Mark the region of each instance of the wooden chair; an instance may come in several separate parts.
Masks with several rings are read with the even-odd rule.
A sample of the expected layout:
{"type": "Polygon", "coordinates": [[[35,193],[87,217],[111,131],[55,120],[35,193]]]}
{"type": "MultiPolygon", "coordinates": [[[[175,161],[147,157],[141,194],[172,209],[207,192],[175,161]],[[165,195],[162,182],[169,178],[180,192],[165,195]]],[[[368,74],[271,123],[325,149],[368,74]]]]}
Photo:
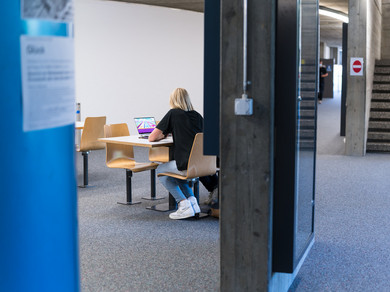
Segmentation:
{"type": "Polygon", "coordinates": [[[194,194],[199,204],[199,177],[211,175],[215,174],[217,170],[216,165],[216,156],[205,156],[203,153],[203,133],[197,133],[194,139],[193,145],[191,150],[187,168],[187,175],[183,176],[178,174],[170,173],[159,173],[158,176],[168,176],[183,180],[189,180],[193,185],[194,190],[194,194]]]}
{"type": "Polygon", "coordinates": [[[155,162],[162,162],[164,163],[169,162],[169,147],[153,147],[155,148],[150,148],[149,153],[149,160],[155,162]]]}
{"type": "Polygon", "coordinates": [[[104,126],[106,122],[106,116],[99,117],[87,117],[85,120],[84,126],[81,137],[80,141],[80,145],[76,149],[76,151],[81,152],[83,156],[83,185],[78,186],[84,188],[88,186],[88,157],[89,153],[93,150],[104,149],[105,147],[105,143],[100,142],[96,139],[103,137],[104,130],[104,126]]]}
{"type": "MultiPolygon", "coordinates": [[[[157,200],[163,198],[156,198],[156,177],[155,170],[159,164],[150,162],[146,163],[139,163],[135,161],[134,154],[133,146],[129,145],[124,145],[111,143],[107,143],[106,148],[106,165],[110,168],[117,168],[126,169],[126,191],[127,197],[125,203],[117,202],[120,204],[131,205],[141,203],[139,202],[132,202],[132,188],[131,183],[132,173],[135,173],[147,170],[151,170],[151,199],[157,200]]],[[[109,137],[130,136],[129,132],[128,127],[126,123],[120,124],[113,124],[104,126],[104,137],[109,137]]]]}
{"type": "MultiPolygon", "coordinates": [[[[156,147],[154,148],[150,148],[149,153],[149,160],[155,162],[161,162],[165,163],[170,161],[170,157],[169,153],[170,149],[169,147],[156,147]]],[[[157,124],[161,121],[156,121],[156,125],[159,125],[157,124]]]]}

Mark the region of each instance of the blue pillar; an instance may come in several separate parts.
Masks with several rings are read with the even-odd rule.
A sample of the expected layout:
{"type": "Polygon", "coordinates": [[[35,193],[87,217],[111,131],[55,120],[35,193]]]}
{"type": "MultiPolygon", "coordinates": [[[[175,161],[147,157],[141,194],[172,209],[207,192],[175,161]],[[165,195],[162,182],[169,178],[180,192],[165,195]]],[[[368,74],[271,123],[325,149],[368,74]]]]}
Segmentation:
{"type": "Polygon", "coordinates": [[[60,35],[69,37],[69,23],[34,20],[36,30],[32,32],[29,22],[21,19],[20,0],[1,0],[0,5],[0,172],[0,291],[79,291],[78,232],[77,227],[77,197],[74,148],[74,125],[70,124],[64,126],[25,132],[23,128],[23,112],[20,51],[20,35],[60,35]]]}

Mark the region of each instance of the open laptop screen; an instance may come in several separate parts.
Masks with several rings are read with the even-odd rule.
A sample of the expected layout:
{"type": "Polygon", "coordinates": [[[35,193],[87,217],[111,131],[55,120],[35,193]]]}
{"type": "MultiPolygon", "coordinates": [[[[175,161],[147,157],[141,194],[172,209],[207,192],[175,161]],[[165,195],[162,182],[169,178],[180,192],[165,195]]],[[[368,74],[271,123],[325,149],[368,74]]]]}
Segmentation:
{"type": "Polygon", "coordinates": [[[140,134],[148,134],[152,132],[156,126],[156,123],[154,117],[136,117],[138,118],[134,118],[139,135],[140,134]]]}

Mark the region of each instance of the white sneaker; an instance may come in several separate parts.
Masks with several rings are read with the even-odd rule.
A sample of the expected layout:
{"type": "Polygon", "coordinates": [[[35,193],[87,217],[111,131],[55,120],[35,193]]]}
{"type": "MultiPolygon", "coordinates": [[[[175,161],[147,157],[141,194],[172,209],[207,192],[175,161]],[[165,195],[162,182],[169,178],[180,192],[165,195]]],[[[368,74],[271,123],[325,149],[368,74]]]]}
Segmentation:
{"type": "Polygon", "coordinates": [[[178,209],[177,211],[170,214],[169,213],[169,218],[174,219],[183,219],[191,217],[193,217],[195,214],[190,201],[186,199],[187,200],[182,200],[178,205],[178,209]]]}
{"type": "Polygon", "coordinates": [[[194,196],[190,196],[188,199],[190,202],[195,213],[200,213],[201,211],[196,198],[194,196]]]}

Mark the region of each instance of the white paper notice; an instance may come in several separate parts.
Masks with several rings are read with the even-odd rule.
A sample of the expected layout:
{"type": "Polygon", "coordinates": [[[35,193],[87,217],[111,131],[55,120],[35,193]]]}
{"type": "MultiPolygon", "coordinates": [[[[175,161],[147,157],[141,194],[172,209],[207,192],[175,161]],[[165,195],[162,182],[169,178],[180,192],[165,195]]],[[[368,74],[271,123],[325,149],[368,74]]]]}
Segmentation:
{"type": "Polygon", "coordinates": [[[23,127],[24,131],[28,131],[52,128],[66,125],[73,124],[75,120],[75,97],[74,64],[74,43],[72,38],[62,37],[33,37],[21,35],[21,60],[22,82],[23,106],[23,127]]]}

